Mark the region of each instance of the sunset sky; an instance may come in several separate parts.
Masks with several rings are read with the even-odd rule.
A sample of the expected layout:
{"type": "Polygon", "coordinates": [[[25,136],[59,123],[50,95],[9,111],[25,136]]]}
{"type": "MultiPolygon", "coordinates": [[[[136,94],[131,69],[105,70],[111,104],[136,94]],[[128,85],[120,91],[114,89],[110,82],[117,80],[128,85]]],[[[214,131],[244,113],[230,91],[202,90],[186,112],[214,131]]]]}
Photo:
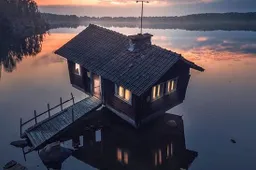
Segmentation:
{"type": "MultiPolygon", "coordinates": [[[[256,7],[256,0],[148,0],[151,2],[145,6],[145,15],[152,16],[164,16],[183,15],[197,13],[220,12],[251,12],[255,11],[256,7]]],[[[137,0],[36,0],[42,12],[47,12],[63,14],[90,15],[88,16],[135,16],[139,15],[140,6],[134,2],[137,0]]]]}

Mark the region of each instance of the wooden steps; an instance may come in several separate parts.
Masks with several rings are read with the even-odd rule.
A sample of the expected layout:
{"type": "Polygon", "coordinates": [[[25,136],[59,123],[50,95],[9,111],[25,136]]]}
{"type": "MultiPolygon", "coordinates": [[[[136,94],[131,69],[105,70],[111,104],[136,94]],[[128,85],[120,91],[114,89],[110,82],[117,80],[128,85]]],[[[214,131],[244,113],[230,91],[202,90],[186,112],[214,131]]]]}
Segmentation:
{"type": "Polygon", "coordinates": [[[73,124],[75,121],[89,113],[95,110],[101,106],[101,100],[100,100],[95,97],[91,96],[71,106],[51,117],[31,127],[25,131],[25,134],[30,141],[32,145],[31,151],[36,149],[39,148],[46,143],[56,135],[64,130],[73,124]]]}

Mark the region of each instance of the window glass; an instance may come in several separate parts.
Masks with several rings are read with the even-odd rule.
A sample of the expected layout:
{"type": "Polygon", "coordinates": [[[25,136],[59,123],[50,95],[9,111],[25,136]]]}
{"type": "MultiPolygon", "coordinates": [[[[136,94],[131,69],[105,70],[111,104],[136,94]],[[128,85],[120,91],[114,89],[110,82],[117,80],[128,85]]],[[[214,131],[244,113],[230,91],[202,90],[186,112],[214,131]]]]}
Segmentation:
{"type": "Polygon", "coordinates": [[[166,92],[167,94],[172,92],[176,90],[177,82],[177,78],[172,80],[167,81],[166,90],[166,92]]]}
{"type": "Polygon", "coordinates": [[[153,91],[152,98],[155,99],[156,99],[156,86],[153,87],[153,91]]]}
{"type": "Polygon", "coordinates": [[[132,101],[132,94],[130,90],[126,89],[121,86],[115,85],[115,95],[118,96],[118,97],[126,102],[128,102],[130,105],[132,101]]]}
{"type": "Polygon", "coordinates": [[[80,75],[81,75],[81,69],[80,65],[76,63],[75,66],[75,74],[80,75]]]}
{"type": "Polygon", "coordinates": [[[90,78],[91,76],[91,74],[88,70],[87,72],[87,77],[90,78]]]}
{"type": "Polygon", "coordinates": [[[130,91],[126,89],[125,92],[125,99],[126,101],[130,101],[131,93],[130,91]]]}
{"type": "Polygon", "coordinates": [[[118,94],[120,97],[124,97],[124,88],[121,86],[119,86],[119,89],[118,94]]]}
{"type": "Polygon", "coordinates": [[[160,96],[161,92],[160,94],[161,89],[161,85],[158,85],[157,88],[157,97],[161,97],[160,96]]]}
{"type": "Polygon", "coordinates": [[[154,86],[152,89],[152,100],[155,100],[163,96],[164,87],[163,89],[164,85],[165,84],[161,84],[154,86]]]}
{"type": "Polygon", "coordinates": [[[122,153],[121,149],[117,148],[117,159],[118,161],[122,161],[122,153]]]}

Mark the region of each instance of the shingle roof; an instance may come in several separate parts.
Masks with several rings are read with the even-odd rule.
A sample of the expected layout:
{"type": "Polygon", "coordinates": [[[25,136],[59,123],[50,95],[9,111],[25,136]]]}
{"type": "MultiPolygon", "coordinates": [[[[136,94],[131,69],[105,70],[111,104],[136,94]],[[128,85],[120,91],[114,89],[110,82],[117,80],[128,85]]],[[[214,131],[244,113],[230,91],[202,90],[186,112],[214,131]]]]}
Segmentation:
{"type": "Polygon", "coordinates": [[[134,94],[139,96],[151,87],[155,83],[179,60],[183,60],[193,68],[202,71],[204,70],[193,63],[186,60],[178,54],[159,47],[154,45],[149,46],[141,50],[132,52],[128,50],[129,44],[129,40],[128,36],[91,24],[87,28],[55,52],[55,53],[68,59],[103,77],[104,78],[109,80],[130,90],[134,94]]]}

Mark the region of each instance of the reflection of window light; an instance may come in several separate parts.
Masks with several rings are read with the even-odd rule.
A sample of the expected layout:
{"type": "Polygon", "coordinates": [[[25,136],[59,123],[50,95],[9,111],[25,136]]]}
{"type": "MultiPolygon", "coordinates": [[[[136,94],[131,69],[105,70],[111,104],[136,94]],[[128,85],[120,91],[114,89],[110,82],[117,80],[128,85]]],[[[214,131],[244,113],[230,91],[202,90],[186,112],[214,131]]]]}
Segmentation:
{"type": "Polygon", "coordinates": [[[169,145],[167,145],[166,151],[167,159],[169,157],[170,153],[169,148],[170,150],[169,145]]]}
{"type": "Polygon", "coordinates": [[[75,74],[79,75],[80,77],[81,75],[81,69],[80,65],[76,63],[75,66],[75,74]]]}
{"type": "Polygon", "coordinates": [[[173,156],[173,144],[171,142],[171,156],[173,156]]]}
{"type": "Polygon", "coordinates": [[[128,152],[121,150],[123,149],[117,148],[117,160],[122,163],[127,164],[129,163],[129,156],[128,152]]]}
{"type": "Polygon", "coordinates": [[[160,149],[158,151],[159,164],[161,165],[162,163],[162,153],[160,149]]]}
{"type": "Polygon", "coordinates": [[[154,164],[155,166],[163,164],[162,163],[162,153],[161,149],[158,149],[154,154],[154,164]]]}
{"type": "Polygon", "coordinates": [[[157,165],[158,160],[157,157],[157,153],[155,151],[154,156],[154,161],[156,167],[157,165]]]}
{"type": "Polygon", "coordinates": [[[127,164],[128,164],[129,158],[128,153],[126,152],[124,152],[124,163],[127,164]]]}
{"type": "Polygon", "coordinates": [[[122,160],[122,153],[121,149],[117,148],[117,160],[121,162],[122,160]]]}

